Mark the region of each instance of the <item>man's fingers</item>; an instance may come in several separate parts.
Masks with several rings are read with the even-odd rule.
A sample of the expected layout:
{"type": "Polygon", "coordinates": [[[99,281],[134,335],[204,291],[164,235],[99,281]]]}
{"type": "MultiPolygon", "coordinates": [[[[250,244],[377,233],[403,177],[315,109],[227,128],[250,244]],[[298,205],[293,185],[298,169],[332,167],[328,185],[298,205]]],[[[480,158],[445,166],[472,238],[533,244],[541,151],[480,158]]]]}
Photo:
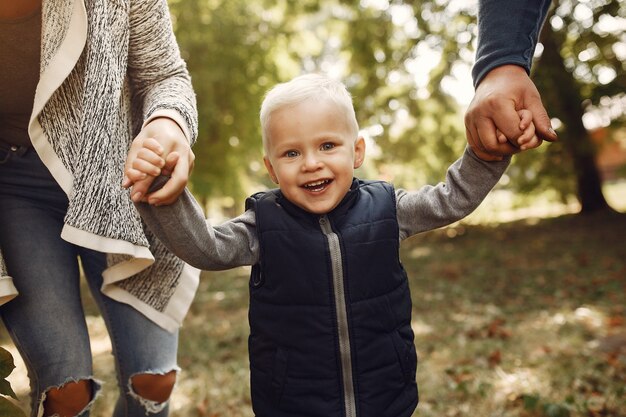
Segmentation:
{"type": "Polygon", "coordinates": [[[526,101],[526,106],[532,114],[536,132],[539,138],[547,141],[554,142],[558,140],[558,137],[551,125],[550,119],[546,111],[539,98],[534,98],[526,101]]]}
{"type": "Polygon", "coordinates": [[[478,123],[477,130],[478,137],[476,140],[481,146],[482,151],[493,158],[488,159],[481,155],[477,155],[484,160],[502,160],[504,155],[509,155],[520,152],[520,149],[516,146],[516,142],[512,142],[512,139],[507,137],[508,140],[502,143],[498,140],[498,134],[504,134],[504,132],[500,132],[490,119],[484,119],[478,123]],[[492,157],[497,156],[497,159],[492,157]]]}
{"type": "Polygon", "coordinates": [[[491,119],[483,117],[477,120],[475,124],[476,126],[476,136],[475,138],[482,150],[484,152],[493,154],[499,150],[501,144],[498,139],[497,130],[506,136],[506,133],[498,128],[491,119]]]}
{"type": "MultiPolygon", "coordinates": [[[[503,100],[503,102],[496,106],[498,108],[493,113],[491,123],[510,141],[514,144],[517,144],[517,140],[522,133],[520,126],[521,119],[520,118],[513,102],[508,100],[503,100]]],[[[482,132],[480,129],[479,131],[482,139],[482,132]]]]}
{"type": "Polygon", "coordinates": [[[477,138],[477,133],[474,126],[467,126],[466,124],[466,135],[468,143],[472,149],[476,153],[480,152],[484,152],[484,150],[481,145],[479,145],[477,138]]]}
{"type": "Polygon", "coordinates": [[[473,130],[466,126],[466,136],[470,147],[476,156],[485,161],[497,161],[502,160],[501,156],[494,155],[486,152],[480,142],[477,138],[477,133],[475,129],[473,130]]]}
{"type": "Polygon", "coordinates": [[[496,136],[499,144],[507,143],[508,141],[508,140],[504,134],[498,130],[496,128],[496,136]]]}
{"type": "Polygon", "coordinates": [[[532,121],[532,113],[527,109],[522,109],[518,111],[518,114],[521,120],[520,121],[519,128],[524,131],[531,125],[532,121]]]}

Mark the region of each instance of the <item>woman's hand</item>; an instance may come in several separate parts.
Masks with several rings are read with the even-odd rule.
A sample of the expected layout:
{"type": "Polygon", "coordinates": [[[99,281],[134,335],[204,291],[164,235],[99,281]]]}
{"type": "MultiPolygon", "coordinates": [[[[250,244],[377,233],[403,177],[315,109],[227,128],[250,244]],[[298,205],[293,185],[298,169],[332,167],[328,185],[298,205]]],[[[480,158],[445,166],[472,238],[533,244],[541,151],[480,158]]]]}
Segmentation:
{"type": "Polygon", "coordinates": [[[194,162],[195,156],[191,149],[188,141],[179,125],[171,119],[164,117],[160,117],[151,121],[146,125],[132,142],[126,161],[124,181],[122,185],[125,188],[131,187],[131,198],[133,202],[141,201],[156,205],[164,205],[173,203],[183,191],[188,181],[194,162]],[[147,193],[155,177],[162,174],[171,176],[162,188],[152,193],[147,193]]]}

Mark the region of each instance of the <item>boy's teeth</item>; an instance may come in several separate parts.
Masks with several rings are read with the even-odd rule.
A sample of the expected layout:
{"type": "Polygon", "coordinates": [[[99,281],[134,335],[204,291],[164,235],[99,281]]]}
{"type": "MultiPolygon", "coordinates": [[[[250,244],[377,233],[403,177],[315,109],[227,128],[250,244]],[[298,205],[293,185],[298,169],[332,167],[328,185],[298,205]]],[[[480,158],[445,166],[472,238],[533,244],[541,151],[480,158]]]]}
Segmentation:
{"type": "Polygon", "coordinates": [[[304,187],[308,189],[315,189],[320,188],[324,186],[330,182],[329,180],[322,180],[318,181],[305,184],[304,187]]]}

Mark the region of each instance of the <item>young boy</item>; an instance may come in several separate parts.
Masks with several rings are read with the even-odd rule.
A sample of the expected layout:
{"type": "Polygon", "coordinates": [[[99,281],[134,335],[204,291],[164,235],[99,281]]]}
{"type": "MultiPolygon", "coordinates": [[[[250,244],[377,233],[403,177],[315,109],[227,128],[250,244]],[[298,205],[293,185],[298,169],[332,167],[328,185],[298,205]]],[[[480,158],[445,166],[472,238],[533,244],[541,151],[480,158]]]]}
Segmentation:
{"type": "MultiPolygon", "coordinates": [[[[305,75],[274,87],[267,95],[260,110],[266,168],[279,189],[258,193],[247,199],[245,214],[212,228],[188,190],[173,205],[156,207],[143,203],[137,205],[148,226],[170,250],[195,267],[207,270],[221,270],[244,265],[253,265],[250,281],[249,342],[252,404],[256,417],[409,417],[419,401],[415,376],[417,361],[411,326],[411,301],[407,279],[399,258],[399,242],[415,234],[457,222],[475,209],[498,181],[510,161],[485,162],[468,149],[448,170],[446,182],[414,191],[396,190],[386,182],[353,179],[354,170],[363,164],[366,143],[359,133],[350,95],[342,84],[319,75],[305,75]]],[[[147,174],[156,174],[165,164],[170,170],[176,158],[161,159],[159,147],[148,141],[138,160],[128,165],[147,174]]],[[[529,115],[523,115],[525,147],[538,146],[529,115]]]]}

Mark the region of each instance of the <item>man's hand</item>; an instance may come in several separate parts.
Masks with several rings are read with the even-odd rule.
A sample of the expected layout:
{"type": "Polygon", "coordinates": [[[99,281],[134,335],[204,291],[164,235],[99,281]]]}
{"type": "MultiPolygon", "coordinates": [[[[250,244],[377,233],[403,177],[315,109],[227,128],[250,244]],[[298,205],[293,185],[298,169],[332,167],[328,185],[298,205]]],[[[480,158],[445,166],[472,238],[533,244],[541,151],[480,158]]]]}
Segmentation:
{"type": "Polygon", "coordinates": [[[558,139],[550,123],[550,119],[541,101],[540,93],[523,68],[516,65],[503,65],[490,71],[480,83],[465,115],[465,122],[467,139],[471,149],[483,160],[501,160],[504,155],[510,155],[519,151],[519,145],[518,140],[524,131],[520,127],[521,119],[519,115],[520,110],[525,109],[530,110],[537,137],[541,140],[554,141],[558,139]],[[501,141],[502,136],[508,138],[506,142],[501,141]]]}
{"type": "Polygon", "coordinates": [[[122,186],[126,188],[131,187],[131,198],[133,202],[142,201],[157,205],[172,204],[183,191],[188,181],[195,157],[191,149],[188,141],[180,127],[171,119],[163,117],[153,120],[145,126],[133,141],[128,154],[125,166],[125,176],[122,186]],[[155,177],[161,174],[172,176],[161,189],[148,195],[148,190],[155,177]]]}

